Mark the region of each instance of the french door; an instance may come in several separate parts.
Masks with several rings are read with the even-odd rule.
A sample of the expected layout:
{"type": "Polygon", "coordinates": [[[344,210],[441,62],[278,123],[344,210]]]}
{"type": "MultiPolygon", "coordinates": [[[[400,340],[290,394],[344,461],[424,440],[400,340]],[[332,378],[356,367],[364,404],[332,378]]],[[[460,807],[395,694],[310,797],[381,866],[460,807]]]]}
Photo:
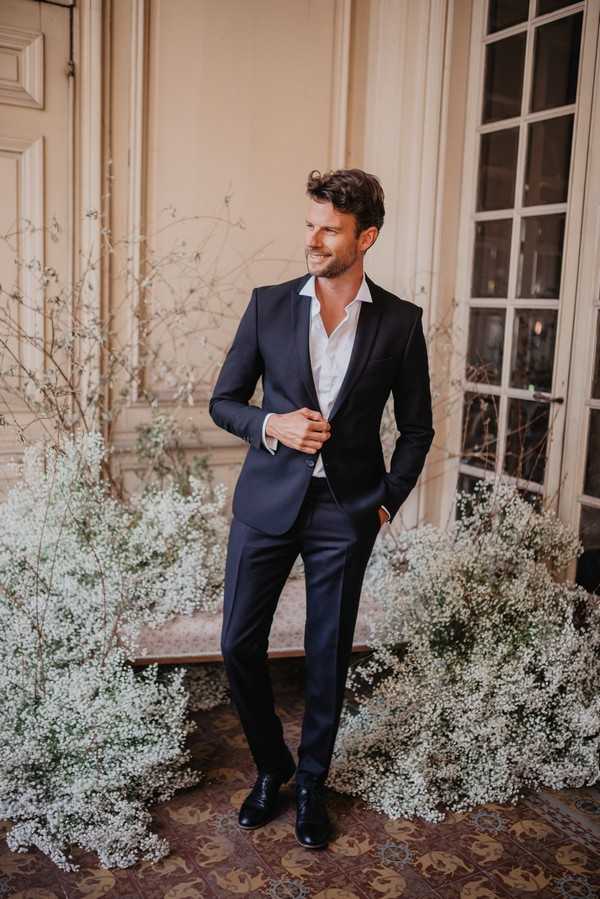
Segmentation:
{"type": "Polygon", "coordinates": [[[489,0],[474,4],[459,257],[462,261],[457,278],[457,325],[464,352],[461,361],[462,404],[459,433],[455,432],[458,463],[457,489],[470,490],[478,479],[502,477],[515,482],[524,496],[537,505],[542,498],[557,507],[564,479],[563,450],[575,318],[580,299],[577,291],[583,209],[598,33],[599,0],[571,3],[554,0],[489,0]]]}

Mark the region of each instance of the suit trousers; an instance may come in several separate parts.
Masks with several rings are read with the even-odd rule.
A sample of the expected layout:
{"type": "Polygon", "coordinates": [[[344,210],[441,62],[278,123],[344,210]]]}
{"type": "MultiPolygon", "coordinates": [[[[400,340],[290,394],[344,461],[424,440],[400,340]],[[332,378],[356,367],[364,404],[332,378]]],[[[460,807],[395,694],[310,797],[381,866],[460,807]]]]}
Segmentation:
{"type": "Polygon", "coordinates": [[[261,771],[281,771],[289,757],[281,721],[276,713],[267,655],[270,628],[281,592],[298,554],[303,558],[306,586],[306,617],[304,635],[305,665],[304,713],[296,774],[296,783],[325,782],[329,768],[340,718],[364,573],[381,525],[377,508],[370,509],[357,524],[335,501],[325,477],[312,477],[299,513],[292,527],[282,535],[268,535],[233,517],[229,536],[225,576],[221,650],[233,700],[256,766],[261,771]]]}

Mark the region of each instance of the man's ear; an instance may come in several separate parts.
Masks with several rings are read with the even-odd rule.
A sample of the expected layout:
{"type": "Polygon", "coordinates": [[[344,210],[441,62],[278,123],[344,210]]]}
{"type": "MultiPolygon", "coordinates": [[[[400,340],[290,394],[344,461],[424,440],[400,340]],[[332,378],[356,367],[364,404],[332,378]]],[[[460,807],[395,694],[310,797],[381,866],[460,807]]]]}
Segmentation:
{"type": "Polygon", "coordinates": [[[369,245],[363,250],[363,253],[365,253],[373,246],[377,239],[379,235],[379,231],[374,227],[376,226],[372,226],[371,228],[366,230],[374,230],[375,232],[373,239],[369,245]]]}

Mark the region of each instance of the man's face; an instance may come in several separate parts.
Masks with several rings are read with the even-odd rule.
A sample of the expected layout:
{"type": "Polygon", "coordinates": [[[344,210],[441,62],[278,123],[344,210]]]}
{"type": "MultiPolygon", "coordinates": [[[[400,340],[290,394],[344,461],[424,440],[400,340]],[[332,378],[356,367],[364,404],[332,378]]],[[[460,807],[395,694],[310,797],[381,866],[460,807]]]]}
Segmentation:
{"type": "Polygon", "coordinates": [[[305,227],[305,252],[308,271],[312,274],[319,277],[333,278],[341,274],[351,267],[374,241],[378,230],[373,226],[356,235],[356,219],[353,214],[336,210],[330,201],[317,201],[310,197],[305,227]]]}

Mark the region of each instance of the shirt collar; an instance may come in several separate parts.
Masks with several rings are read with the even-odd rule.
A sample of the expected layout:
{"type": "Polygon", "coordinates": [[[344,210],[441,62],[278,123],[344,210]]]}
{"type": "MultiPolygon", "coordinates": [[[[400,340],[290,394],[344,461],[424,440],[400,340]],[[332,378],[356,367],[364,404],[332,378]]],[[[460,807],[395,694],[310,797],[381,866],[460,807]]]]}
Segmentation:
{"type": "MultiPolygon", "coordinates": [[[[318,301],[313,303],[311,313],[313,316],[319,313],[319,307],[318,298],[316,295],[316,287],[315,276],[312,274],[299,292],[302,295],[310,296],[314,300],[318,301]]],[[[372,296],[368,285],[366,281],[365,273],[363,271],[363,277],[357,293],[353,301],[358,300],[364,302],[373,302],[372,296]]]]}

